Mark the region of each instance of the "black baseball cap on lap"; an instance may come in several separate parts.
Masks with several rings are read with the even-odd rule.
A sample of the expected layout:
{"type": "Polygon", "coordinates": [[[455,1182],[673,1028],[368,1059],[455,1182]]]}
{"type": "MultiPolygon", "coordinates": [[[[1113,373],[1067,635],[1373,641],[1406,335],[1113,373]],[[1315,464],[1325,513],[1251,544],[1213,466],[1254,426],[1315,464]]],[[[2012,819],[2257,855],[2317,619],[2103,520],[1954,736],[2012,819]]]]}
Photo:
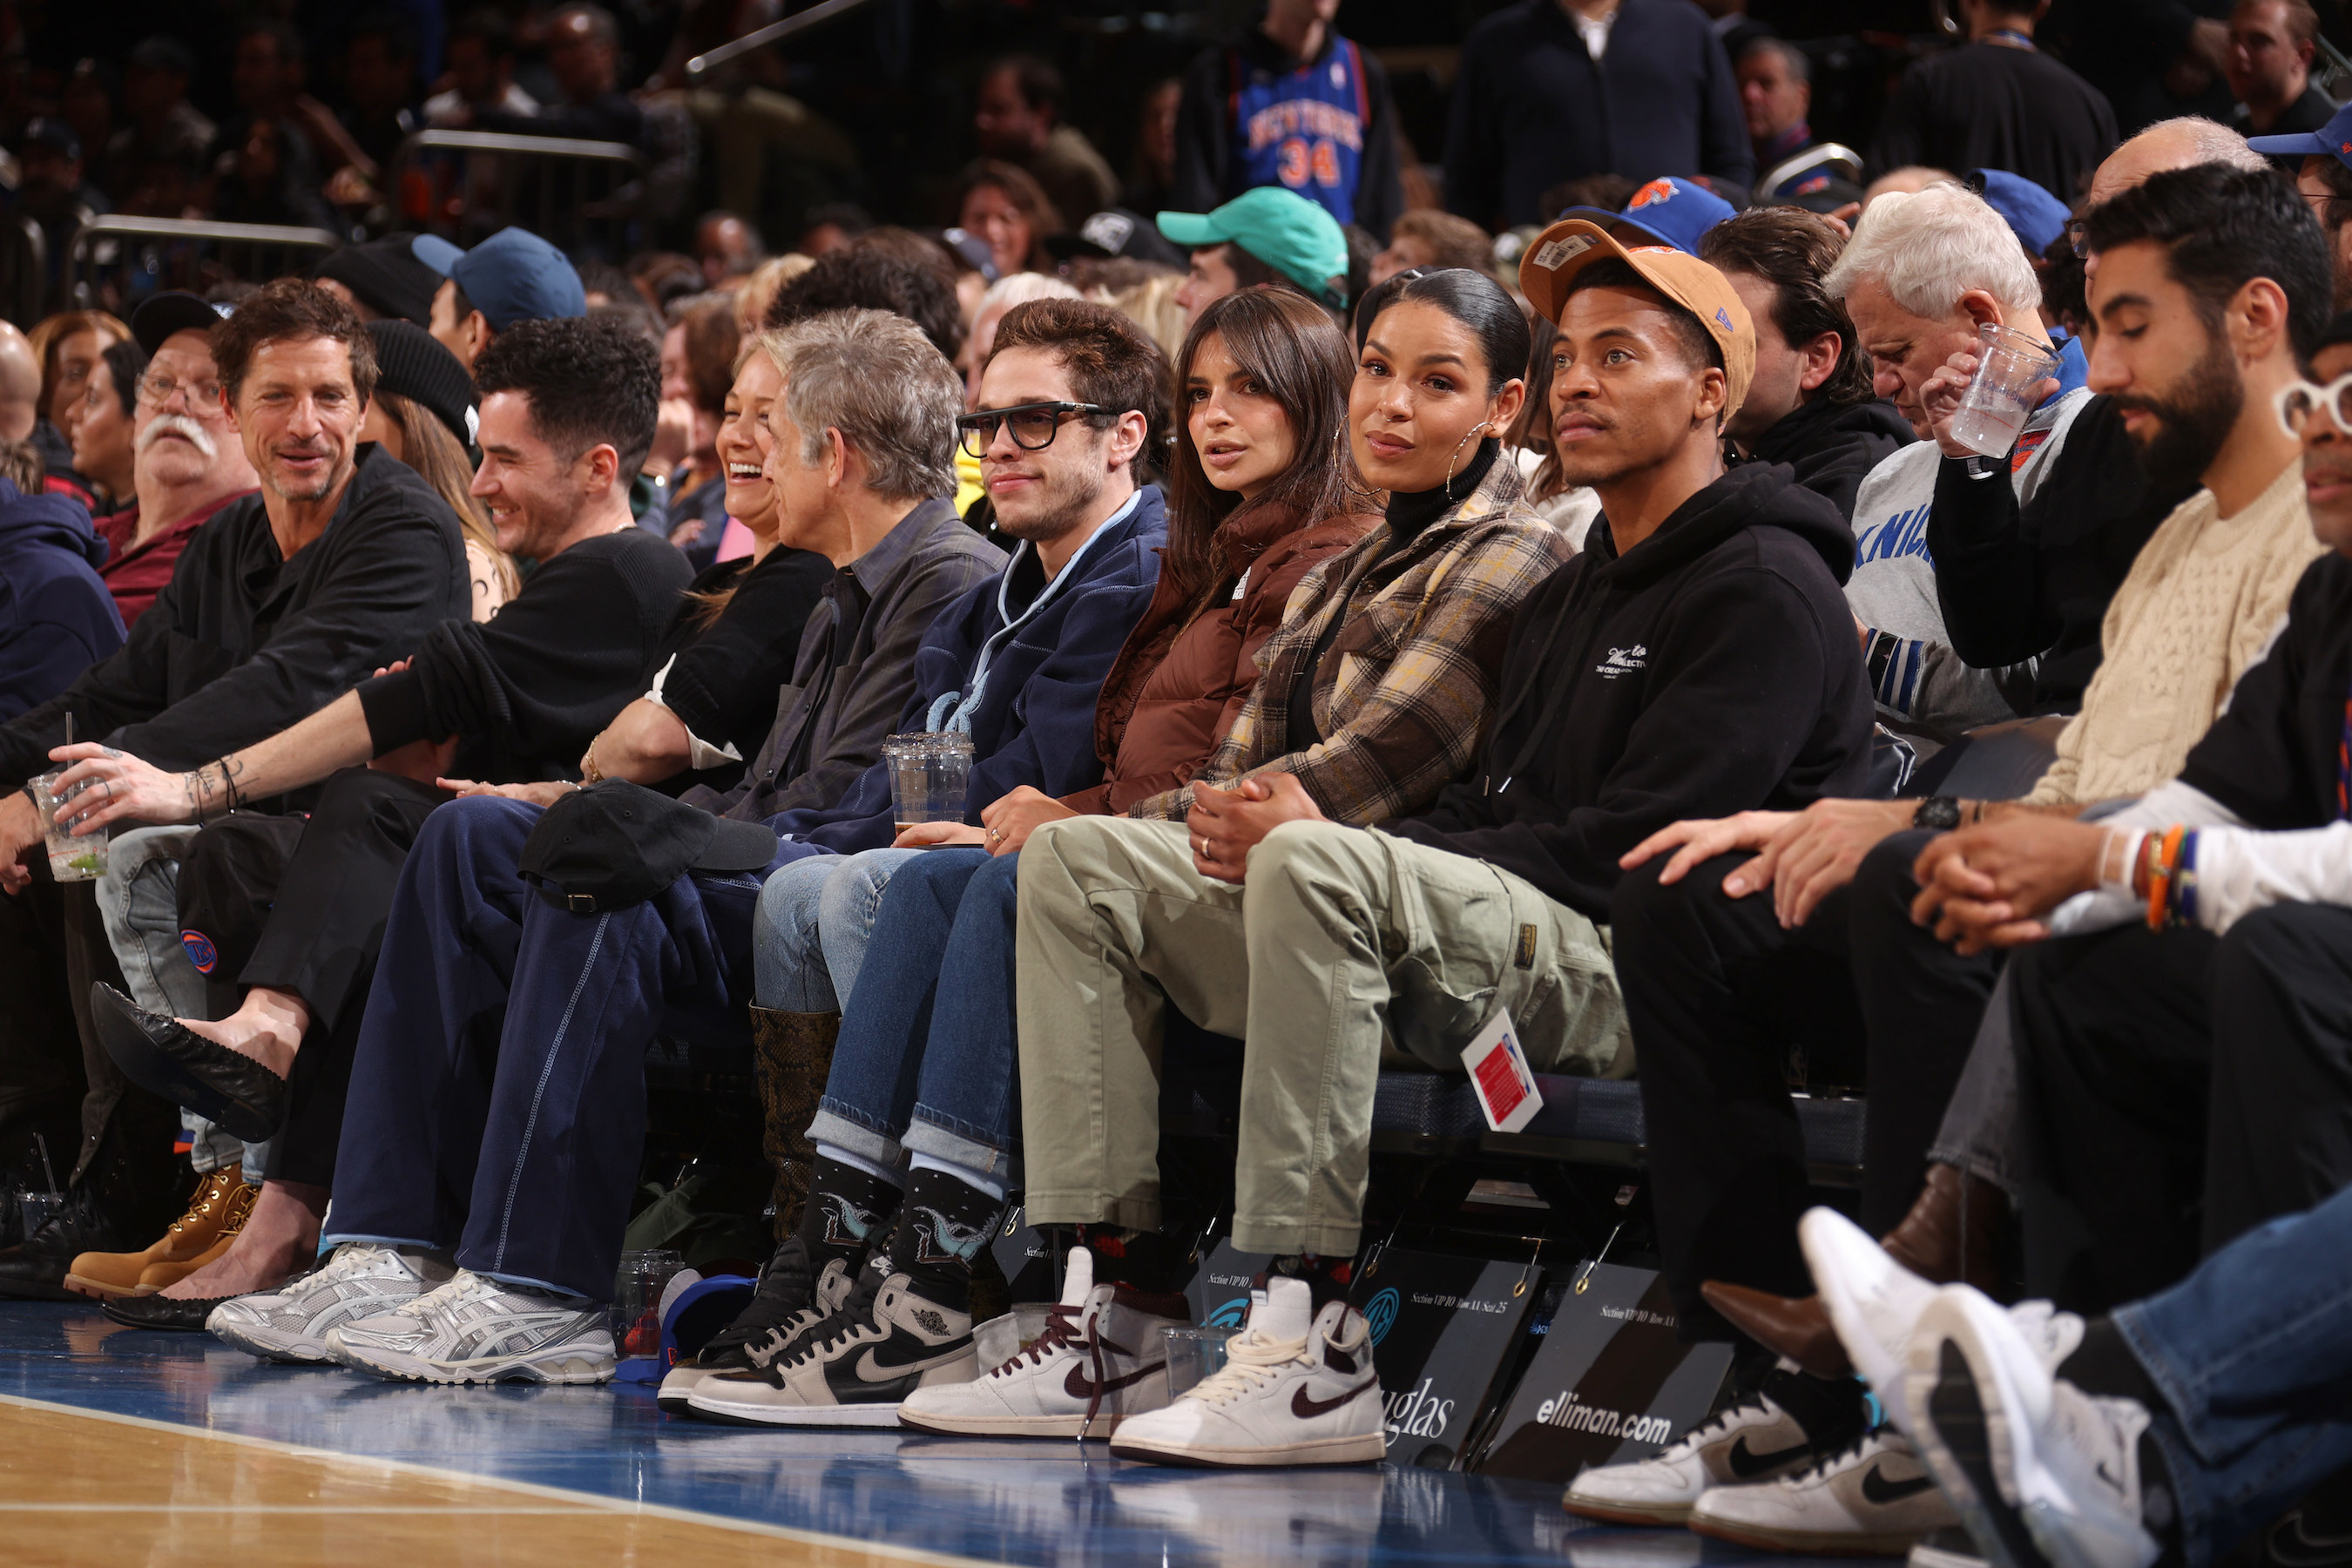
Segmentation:
{"type": "Polygon", "coordinates": [[[643,902],[688,870],[744,871],[762,869],[773,860],[780,841],[766,825],[723,819],[627,781],[606,781],[564,795],[541,817],[522,849],[518,867],[551,901],[575,913],[599,912],[643,902]]]}
{"type": "Polygon", "coordinates": [[[175,290],[157,293],[140,304],[129,321],[132,335],[143,352],[151,357],[175,333],[190,330],[207,332],[230,312],[225,308],[217,308],[192,293],[175,290]]]}

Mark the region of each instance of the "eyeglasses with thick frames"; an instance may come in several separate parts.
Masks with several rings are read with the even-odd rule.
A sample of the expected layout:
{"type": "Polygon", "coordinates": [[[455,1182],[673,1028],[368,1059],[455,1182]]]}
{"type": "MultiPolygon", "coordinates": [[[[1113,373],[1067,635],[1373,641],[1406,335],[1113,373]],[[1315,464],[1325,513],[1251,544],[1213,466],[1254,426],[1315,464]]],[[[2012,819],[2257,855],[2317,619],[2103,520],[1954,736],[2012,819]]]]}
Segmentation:
{"type": "Polygon", "coordinates": [[[1114,412],[1098,405],[1055,400],[983,410],[958,416],[955,421],[961,447],[970,457],[982,458],[992,444],[1000,426],[1009,427],[1016,447],[1029,451],[1042,450],[1052,444],[1066,416],[1105,416],[1114,412]]]}
{"type": "Polygon", "coordinates": [[[2331,418],[2338,432],[2352,437],[2352,373],[2322,386],[2299,379],[2285,385],[2274,395],[2273,407],[2286,433],[2299,438],[2312,419],[2323,411],[2331,418]]]}
{"type": "Polygon", "coordinates": [[[137,390],[139,400],[158,410],[168,405],[175,395],[185,392],[187,395],[187,407],[192,414],[216,413],[220,407],[222,388],[217,381],[182,383],[151,371],[140,380],[137,390]]]}

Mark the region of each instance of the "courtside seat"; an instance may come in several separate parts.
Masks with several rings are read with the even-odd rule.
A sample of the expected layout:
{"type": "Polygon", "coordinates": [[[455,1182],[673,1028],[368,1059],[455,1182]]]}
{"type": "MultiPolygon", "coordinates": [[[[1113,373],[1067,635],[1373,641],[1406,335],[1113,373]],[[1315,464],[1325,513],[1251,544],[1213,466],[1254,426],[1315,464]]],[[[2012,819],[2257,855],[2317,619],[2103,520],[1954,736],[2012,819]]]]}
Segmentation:
{"type": "MultiPolygon", "coordinates": [[[[1381,1076],[1373,1111],[1374,1147],[1398,1152],[1467,1153],[1642,1166],[1646,1140],[1639,1084],[1632,1081],[1548,1075],[1537,1076],[1544,1105],[1520,1132],[1490,1132],[1467,1079],[1433,1073],[1387,1071],[1381,1076]]],[[[1867,1106],[1862,1099],[1799,1096],[1795,1103],[1811,1178],[1822,1185],[1846,1186],[1859,1183],[1867,1106]]]]}

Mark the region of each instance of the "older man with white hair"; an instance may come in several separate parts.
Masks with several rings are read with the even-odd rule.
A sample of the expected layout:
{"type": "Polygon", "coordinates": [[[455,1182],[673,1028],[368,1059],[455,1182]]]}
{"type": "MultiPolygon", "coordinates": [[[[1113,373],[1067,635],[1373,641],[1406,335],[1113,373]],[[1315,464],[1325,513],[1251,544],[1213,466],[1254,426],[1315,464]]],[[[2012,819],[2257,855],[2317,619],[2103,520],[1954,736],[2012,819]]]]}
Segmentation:
{"type": "Polygon", "coordinates": [[[1982,668],[1954,652],[1937,596],[1936,563],[1927,537],[1940,468],[1939,438],[1921,401],[1925,388],[1956,356],[1973,353],[1990,337],[2057,354],[2057,375],[2042,386],[2007,462],[1979,460],[1986,472],[2006,468],[2020,502],[2030,500],[2066,442],[2069,426],[2086,397],[2083,351],[2071,342],[2055,343],[2039,318],[2040,282],[2002,217],[1979,197],[1954,183],[1936,182],[1916,194],[1891,193],[1874,201],[1823,286],[1830,297],[1843,300],[1874,365],[1876,385],[1924,439],[1886,458],[1862,483],[1853,515],[1858,562],[1845,589],[1864,637],[1869,673],[1881,715],[1946,739],[1974,727],[2008,719],[2031,703],[2032,668],[1982,668]]]}
{"type": "Polygon", "coordinates": [[[209,334],[219,319],[209,306],[187,295],[162,295],[143,305],[134,317],[132,332],[151,358],[137,390],[133,429],[135,503],[98,524],[111,548],[100,573],[129,626],[170,580],[182,548],[194,531],[231,500],[257,488],[258,480],[221,399],[209,334]]]}

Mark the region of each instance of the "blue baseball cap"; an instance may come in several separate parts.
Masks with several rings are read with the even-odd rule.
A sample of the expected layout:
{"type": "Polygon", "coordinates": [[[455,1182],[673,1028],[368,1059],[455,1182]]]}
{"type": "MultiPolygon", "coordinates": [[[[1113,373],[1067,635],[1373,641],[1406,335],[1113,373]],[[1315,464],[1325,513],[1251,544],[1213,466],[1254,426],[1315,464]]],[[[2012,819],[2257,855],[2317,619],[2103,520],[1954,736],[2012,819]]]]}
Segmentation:
{"type": "Polygon", "coordinates": [[[2069,218],[2068,209],[2053,195],[2036,184],[2012,173],[1993,169],[1970,170],[1964,182],[1991,206],[2034,255],[2039,256],[2064,231],[2069,218]]]}
{"type": "Polygon", "coordinates": [[[411,237],[409,247],[413,258],[444,278],[451,277],[453,266],[466,253],[461,247],[440,237],[427,234],[411,237]]]}
{"type": "Polygon", "coordinates": [[[1717,223],[1735,216],[1736,209],[1727,201],[1694,181],[1680,177],[1663,177],[1650,181],[1637,190],[1621,213],[1586,206],[1564,209],[1555,219],[1582,218],[1612,234],[1620,226],[1633,228],[1654,242],[1696,256],[1700,237],[1717,223]]]}
{"type": "Polygon", "coordinates": [[[2298,157],[2327,154],[2352,167],[2352,104],[2338,110],[2318,132],[2249,138],[2248,145],[2254,152],[2268,156],[2298,157]]]}
{"type": "Polygon", "coordinates": [[[449,274],[494,331],[502,331],[520,321],[584,317],[588,313],[584,289],[576,270],[562,252],[542,238],[524,229],[510,226],[489,237],[451,263],[449,274]]]}

